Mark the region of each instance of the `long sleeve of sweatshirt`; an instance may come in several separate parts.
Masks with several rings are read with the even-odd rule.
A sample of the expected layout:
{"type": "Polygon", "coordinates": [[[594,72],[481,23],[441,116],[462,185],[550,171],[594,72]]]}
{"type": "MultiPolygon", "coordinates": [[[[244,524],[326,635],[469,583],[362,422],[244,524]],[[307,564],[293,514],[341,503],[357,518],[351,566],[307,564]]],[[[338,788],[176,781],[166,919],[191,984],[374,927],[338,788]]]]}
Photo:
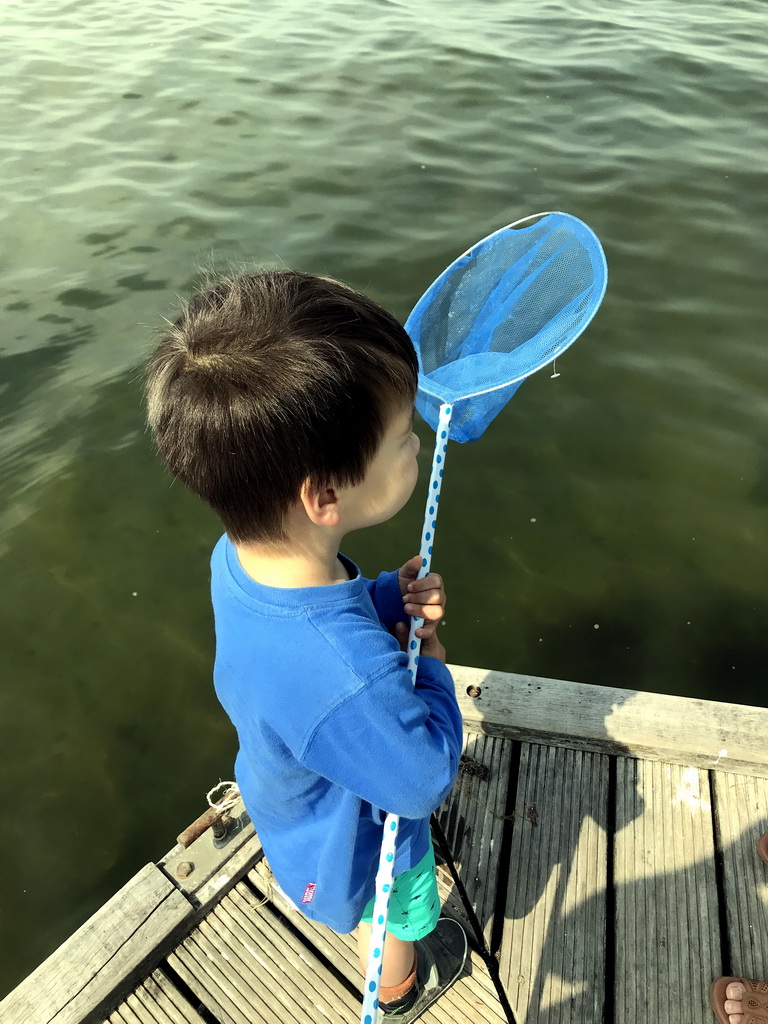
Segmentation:
{"type": "Polygon", "coordinates": [[[392,630],[397,622],[407,621],[407,616],[404,610],[404,604],[400,591],[398,580],[398,571],[381,572],[375,581],[363,578],[363,583],[366,588],[380,620],[387,630],[392,630]]]}
{"type": "Polygon", "coordinates": [[[415,690],[407,673],[407,657],[398,651],[391,660],[391,667],[372,681],[363,681],[316,725],[298,756],[303,764],[371,804],[402,817],[417,819],[427,817],[448,795],[455,779],[462,745],[462,725],[451,676],[441,661],[426,657],[420,659],[415,690]]]}

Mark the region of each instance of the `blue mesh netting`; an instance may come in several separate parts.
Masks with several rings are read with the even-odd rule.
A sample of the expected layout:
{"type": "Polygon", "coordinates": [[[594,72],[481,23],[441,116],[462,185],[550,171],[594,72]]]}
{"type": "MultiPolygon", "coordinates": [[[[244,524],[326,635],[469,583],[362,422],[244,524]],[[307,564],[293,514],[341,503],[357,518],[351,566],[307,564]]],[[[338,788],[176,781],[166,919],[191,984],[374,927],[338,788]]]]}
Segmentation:
{"type": "Polygon", "coordinates": [[[605,258],[597,236],[582,222],[569,214],[554,212],[525,227],[505,227],[483,239],[448,267],[421,297],[404,325],[417,350],[420,370],[416,406],[422,416],[435,430],[441,403],[453,405],[450,438],[461,442],[477,440],[518,388],[523,379],[550,362],[576,340],[597,311],[606,289],[607,273],[605,258]]]}

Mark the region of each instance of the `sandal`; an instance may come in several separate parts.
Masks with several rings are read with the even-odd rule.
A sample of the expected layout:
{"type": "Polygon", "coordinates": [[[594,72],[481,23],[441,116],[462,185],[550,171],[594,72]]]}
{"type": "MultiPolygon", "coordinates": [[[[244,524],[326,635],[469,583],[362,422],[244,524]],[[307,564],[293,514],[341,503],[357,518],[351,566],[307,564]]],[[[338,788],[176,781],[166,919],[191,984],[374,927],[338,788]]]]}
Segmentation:
{"type": "Polygon", "coordinates": [[[733,983],[740,983],[745,989],[745,993],[742,999],[742,1018],[740,1024],[768,1024],[768,984],[749,979],[730,977],[722,977],[713,982],[710,988],[710,1002],[714,1012],[721,1024],[729,1024],[729,1016],[724,1009],[724,1004],[727,997],[726,992],[727,986],[733,983]]]}
{"type": "Polygon", "coordinates": [[[757,846],[757,850],[759,855],[764,862],[768,864],[768,832],[760,837],[757,846]]]}

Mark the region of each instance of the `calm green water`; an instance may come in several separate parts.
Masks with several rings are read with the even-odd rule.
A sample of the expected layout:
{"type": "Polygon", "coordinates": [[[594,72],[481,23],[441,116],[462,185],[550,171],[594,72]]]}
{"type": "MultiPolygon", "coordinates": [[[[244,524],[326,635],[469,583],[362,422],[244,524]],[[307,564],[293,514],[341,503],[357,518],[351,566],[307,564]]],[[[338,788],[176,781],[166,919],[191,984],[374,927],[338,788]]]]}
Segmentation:
{"type": "MultiPolygon", "coordinates": [[[[193,2],[25,0],[4,5],[0,77],[6,143],[2,152],[3,271],[0,280],[0,774],[5,805],[0,834],[0,991],[14,985],[144,863],[158,858],[202,808],[206,789],[231,774],[234,737],[213,696],[207,560],[219,530],[210,515],[160,472],[143,429],[139,373],[153,329],[191,287],[197,266],[269,262],[342,277],[404,317],[423,289],[452,258],[489,230],[536,210],[561,208],[584,218],[603,239],[611,274],[607,298],[591,329],[558,364],[559,379],[546,372],[527,382],[477,446],[450,450],[434,565],[447,579],[449,602],[443,638],[454,663],[764,705],[768,644],[768,368],[765,291],[768,147],[764,5],[757,0],[563,2],[470,0],[193,2]]],[[[423,497],[419,491],[401,517],[371,533],[350,537],[346,550],[370,573],[398,564],[417,550],[423,497]]]]}

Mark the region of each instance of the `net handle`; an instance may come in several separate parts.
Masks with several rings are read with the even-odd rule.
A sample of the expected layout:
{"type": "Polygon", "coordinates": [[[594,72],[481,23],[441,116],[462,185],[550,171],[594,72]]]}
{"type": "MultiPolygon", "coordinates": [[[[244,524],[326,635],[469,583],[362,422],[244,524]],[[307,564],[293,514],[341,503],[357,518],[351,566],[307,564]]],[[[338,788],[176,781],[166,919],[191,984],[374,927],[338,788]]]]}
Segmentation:
{"type": "MultiPolygon", "coordinates": [[[[399,816],[388,813],[385,819],[375,889],[374,904],[360,1024],[375,1024],[378,1014],[379,991],[390,896],[393,882],[396,847],[399,828],[399,816]]],[[[440,408],[420,546],[421,564],[416,578],[421,579],[429,574],[452,412],[452,405],[442,404],[440,408]]],[[[415,633],[425,623],[422,617],[411,617],[407,646],[408,668],[413,686],[415,684],[421,641],[415,633]]]]}

